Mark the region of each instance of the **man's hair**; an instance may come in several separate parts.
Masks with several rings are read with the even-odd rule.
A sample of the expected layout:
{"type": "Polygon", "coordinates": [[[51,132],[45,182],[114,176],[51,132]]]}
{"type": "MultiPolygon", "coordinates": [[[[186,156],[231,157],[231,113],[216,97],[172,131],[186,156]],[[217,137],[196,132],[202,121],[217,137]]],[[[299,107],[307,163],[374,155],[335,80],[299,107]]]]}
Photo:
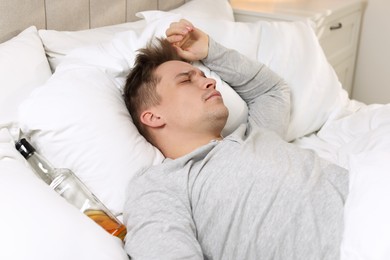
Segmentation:
{"type": "Polygon", "coordinates": [[[155,70],[162,64],[168,61],[175,60],[184,61],[177,53],[173,46],[166,39],[158,38],[154,41],[150,41],[145,48],[139,49],[136,57],[134,66],[128,75],[123,94],[125,103],[135,125],[140,133],[149,141],[151,141],[147,130],[140,120],[140,115],[144,109],[146,109],[152,106],[158,105],[160,101],[160,97],[157,92],[156,87],[161,78],[155,75],[155,70]]]}

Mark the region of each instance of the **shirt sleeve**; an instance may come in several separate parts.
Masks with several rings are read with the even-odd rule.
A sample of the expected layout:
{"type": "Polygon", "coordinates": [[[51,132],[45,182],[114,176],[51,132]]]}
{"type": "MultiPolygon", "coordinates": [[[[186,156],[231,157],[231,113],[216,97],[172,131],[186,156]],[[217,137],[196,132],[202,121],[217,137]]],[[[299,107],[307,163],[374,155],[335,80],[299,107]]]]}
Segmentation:
{"type": "MultiPolygon", "coordinates": [[[[128,195],[125,207],[124,216],[124,222],[127,228],[127,233],[125,241],[125,248],[128,255],[134,260],[143,259],[203,259],[203,254],[200,246],[196,238],[196,229],[192,218],[190,205],[186,194],[180,190],[179,185],[175,187],[167,187],[162,183],[149,179],[145,175],[132,181],[128,191],[128,195]]],[[[176,186],[172,182],[168,185],[176,186]]]]}
{"type": "Polygon", "coordinates": [[[257,61],[250,59],[234,50],[226,48],[210,38],[209,43],[209,52],[207,58],[201,61],[208,67],[215,72],[237,92],[248,105],[249,113],[249,123],[275,131],[284,139],[290,118],[290,88],[283,79],[265,65],[257,61]]]}

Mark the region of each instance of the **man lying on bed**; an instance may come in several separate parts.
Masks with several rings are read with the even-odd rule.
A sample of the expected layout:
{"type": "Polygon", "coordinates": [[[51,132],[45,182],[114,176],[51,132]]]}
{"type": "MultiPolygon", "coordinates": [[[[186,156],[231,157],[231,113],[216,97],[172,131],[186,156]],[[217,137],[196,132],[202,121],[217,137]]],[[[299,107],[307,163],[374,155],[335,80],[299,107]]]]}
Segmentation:
{"type": "Polygon", "coordinates": [[[289,88],[283,80],[264,65],[249,59],[235,51],[226,49],[187,21],[181,20],[167,28],[167,39],[140,51],[135,66],[128,77],[124,95],[126,104],[139,131],[167,157],[161,165],[152,167],[138,174],[130,183],[124,217],[128,231],[125,247],[129,255],[136,259],[338,259],[343,225],[343,209],[348,187],[348,176],[345,170],[322,160],[311,151],[301,149],[282,140],[289,122],[290,104],[289,88]],[[215,90],[215,81],[205,77],[201,71],[181,59],[189,61],[201,61],[235,89],[249,106],[249,121],[229,136],[222,137],[221,132],[229,115],[219,92],[215,90]]]}

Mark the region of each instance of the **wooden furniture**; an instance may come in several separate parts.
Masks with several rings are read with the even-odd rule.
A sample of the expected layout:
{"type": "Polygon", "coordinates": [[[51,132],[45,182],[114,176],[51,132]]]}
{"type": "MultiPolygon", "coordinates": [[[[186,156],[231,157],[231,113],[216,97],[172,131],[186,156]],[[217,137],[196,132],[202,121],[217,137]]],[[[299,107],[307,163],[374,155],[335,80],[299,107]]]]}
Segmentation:
{"type": "Polygon", "coordinates": [[[315,25],[315,31],[326,56],[336,72],[342,85],[351,96],[353,84],[356,56],[359,39],[361,19],[365,3],[363,0],[271,0],[232,0],[231,3],[233,7],[236,20],[244,22],[251,22],[259,20],[265,20],[294,21],[308,19],[312,20],[315,25]]]}

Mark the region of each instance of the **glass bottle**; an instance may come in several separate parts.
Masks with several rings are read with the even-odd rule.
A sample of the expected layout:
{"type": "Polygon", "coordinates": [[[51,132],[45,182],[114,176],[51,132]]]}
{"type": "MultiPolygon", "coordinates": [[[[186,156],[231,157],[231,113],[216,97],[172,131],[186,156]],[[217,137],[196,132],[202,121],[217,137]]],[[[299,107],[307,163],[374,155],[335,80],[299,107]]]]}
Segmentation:
{"type": "Polygon", "coordinates": [[[24,138],[23,138],[16,143],[15,147],[24,157],[28,162],[38,177],[40,178],[70,203],[72,204],[111,234],[123,240],[126,234],[126,228],[110,211],[82,182],[72,171],[68,169],[54,168],[44,157],[37,153],[34,147],[24,138]]]}

